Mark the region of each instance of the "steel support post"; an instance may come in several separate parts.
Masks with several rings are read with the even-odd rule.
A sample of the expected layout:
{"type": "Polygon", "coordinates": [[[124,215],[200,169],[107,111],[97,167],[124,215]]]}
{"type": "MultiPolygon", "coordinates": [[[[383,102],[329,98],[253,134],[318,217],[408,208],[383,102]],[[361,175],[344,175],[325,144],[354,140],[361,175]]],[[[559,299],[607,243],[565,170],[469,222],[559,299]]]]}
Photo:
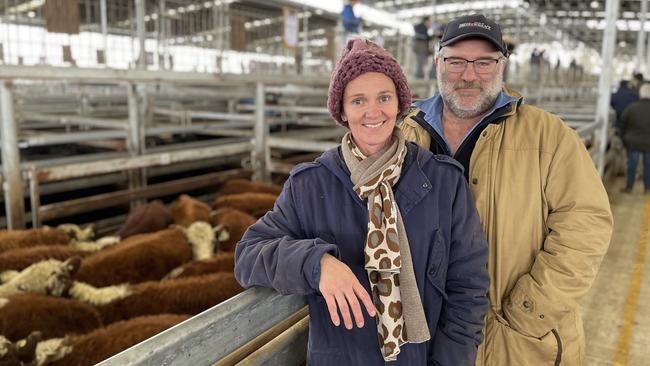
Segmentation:
{"type": "Polygon", "coordinates": [[[301,74],[305,74],[305,68],[308,55],[309,35],[308,33],[309,29],[309,19],[310,13],[306,7],[303,10],[304,17],[303,15],[303,43],[301,53],[302,51],[301,70],[301,74]]]}
{"type": "Polygon", "coordinates": [[[636,71],[644,73],[645,71],[645,59],[644,55],[646,54],[645,49],[645,40],[646,36],[645,29],[646,14],[648,10],[647,0],[641,0],[641,13],[639,19],[640,27],[637,39],[637,46],[636,71]]]}
{"type": "Polygon", "coordinates": [[[145,14],[145,0],[135,0],[136,9],[136,21],[137,31],[139,46],[139,55],[137,61],[137,69],[146,69],[146,56],[145,49],[146,31],[144,18],[145,14]]]}
{"type": "MultiPolygon", "coordinates": [[[[646,75],[650,72],[650,37],[646,37],[644,36],[647,41],[645,51],[646,52],[645,57],[645,69],[638,70],[646,75]]],[[[642,14],[640,19],[641,25],[641,30],[645,30],[645,23],[646,19],[647,7],[646,0],[642,0],[642,14]],[[645,4],[645,12],[643,7],[645,4]]],[[[645,36],[645,31],[644,33],[645,36]]]]}
{"type": "Polygon", "coordinates": [[[229,2],[227,2],[222,4],[222,19],[221,23],[222,29],[221,36],[222,34],[222,50],[226,49],[231,50],[230,37],[230,8],[229,2]]]}
{"type": "Polygon", "coordinates": [[[397,33],[396,38],[397,43],[395,56],[398,61],[400,62],[404,59],[403,52],[403,42],[402,37],[398,34],[397,33]]]}
{"type": "Polygon", "coordinates": [[[30,198],[32,222],[32,227],[37,228],[41,227],[40,214],[40,186],[36,169],[32,168],[28,173],[30,193],[30,198]]]}
{"type": "Polygon", "coordinates": [[[268,143],[269,128],[265,122],[265,97],[264,84],[260,82],[256,83],[255,114],[254,141],[254,149],[251,157],[253,172],[253,180],[270,181],[270,175],[268,169],[268,162],[270,159],[270,150],[268,143]]]}
{"type": "Polygon", "coordinates": [[[646,64],[645,70],[642,70],[642,73],[643,71],[645,76],[648,73],[650,73],[650,37],[646,37],[647,39],[646,47],[646,51],[645,66],[646,64]]]}
{"type": "MultiPolygon", "coordinates": [[[[127,145],[131,156],[138,156],[144,154],[144,129],[146,113],[146,99],[135,84],[129,82],[128,89],[129,128],[127,145]]],[[[133,170],[129,171],[129,189],[137,189],[146,185],[145,173],[145,169],[133,170]]]]}
{"type": "Polygon", "coordinates": [[[3,177],[4,175],[3,185],[7,223],[8,229],[25,229],[25,217],[23,185],[20,162],[20,155],[17,136],[18,129],[14,114],[14,104],[10,81],[2,81],[0,84],[0,106],[2,118],[1,142],[3,177]]]}
{"type": "Polygon", "coordinates": [[[143,98],[136,84],[130,83],[128,85],[128,107],[129,115],[128,119],[129,125],[129,132],[128,149],[131,155],[140,155],[143,151],[142,147],[143,137],[142,129],[144,121],[141,120],[143,116],[142,109],[143,98]]]}
{"type": "Polygon", "coordinates": [[[405,35],[401,36],[405,39],[404,45],[405,47],[405,57],[403,65],[407,65],[407,74],[409,75],[413,75],[414,65],[412,59],[413,61],[412,53],[413,55],[412,48],[412,43],[413,41],[411,36],[405,35]]]}
{"type": "MultiPolygon", "coordinates": [[[[218,5],[214,5],[212,9],[213,13],[214,35],[215,49],[219,51],[219,60],[223,57],[224,44],[223,40],[224,26],[224,12],[223,5],[222,4],[218,5]]],[[[218,68],[221,69],[221,65],[219,63],[218,68]]]]}
{"type": "Polygon", "coordinates": [[[432,25],[435,25],[436,23],[436,12],[437,0],[431,0],[432,11],[431,14],[431,21],[432,25]]]}
{"type": "Polygon", "coordinates": [[[156,56],[158,64],[158,69],[162,70],[166,69],[165,62],[163,55],[163,41],[166,45],[165,34],[165,11],[166,13],[165,4],[166,0],[159,0],[158,5],[157,30],[156,56]]]}
{"type": "Polygon", "coordinates": [[[108,43],[107,36],[108,38],[107,21],[107,7],[106,0],[100,0],[101,26],[102,38],[104,57],[104,64],[107,65],[108,55],[107,49],[108,47],[108,43]]]}
{"type": "MultiPolygon", "coordinates": [[[[335,46],[335,56],[333,62],[334,65],[340,56],[342,51],[345,46],[346,42],[345,34],[342,22],[339,16],[335,30],[334,44],[335,46]]],[[[399,36],[399,33],[396,34],[399,36]]]]}
{"type": "Polygon", "coordinates": [[[601,52],[601,62],[602,68],[599,79],[599,92],[597,108],[596,121],[600,128],[599,139],[600,145],[597,160],[597,165],[600,176],[604,176],[605,163],[605,156],[608,136],[610,103],[612,79],[612,70],[611,66],[616,45],[616,23],[618,18],[619,0],[607,0],[606,5],[606,26],[603,36],[603,42],[601,52]]]}

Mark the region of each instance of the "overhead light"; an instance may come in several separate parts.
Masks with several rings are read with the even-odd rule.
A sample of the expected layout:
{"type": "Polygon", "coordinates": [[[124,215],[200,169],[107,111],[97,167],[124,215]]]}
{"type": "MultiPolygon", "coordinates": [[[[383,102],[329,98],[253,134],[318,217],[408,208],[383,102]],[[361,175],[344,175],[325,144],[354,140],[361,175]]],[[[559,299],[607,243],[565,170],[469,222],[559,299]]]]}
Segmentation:
{"type": "Polygon", "coordinates": [[[599,2],[597,1],[593,1],[590,3],[590,7],[594,9],[600,8],[599,7],[599,2]]]}

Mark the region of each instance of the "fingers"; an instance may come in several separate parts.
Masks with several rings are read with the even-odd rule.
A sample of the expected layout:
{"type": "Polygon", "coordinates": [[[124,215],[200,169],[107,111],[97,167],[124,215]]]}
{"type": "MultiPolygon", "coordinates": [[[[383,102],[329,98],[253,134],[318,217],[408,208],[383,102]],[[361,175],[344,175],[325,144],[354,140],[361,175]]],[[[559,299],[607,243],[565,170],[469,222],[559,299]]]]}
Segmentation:
{"type": "Polygon", "coordinates": [[[345,296],[341,291],[335,295],[336,302],[338,306],[340,312],[343,319],[344,326],[349,330],[353,329],[352,328],[352,321],[348,304],[346,300],[345,296]]]}
{"type": "Polygon", "coordinates": [[[356,295],[353,287],[346,295],[347,300],[355,320],[356,324],[358,328],[362,328],[364,324],[364,319],[359,302],[356,295]]]}
{"type": "Polygon", "coordinates": [[[324,296],[332,322],[337,327],[340,323],[339,311],[343,321],[344,326],[350,331],[353,327],[353,319],[359,329],[365,325],[364,317],[361,306],[363,304],[370,316],[374,316],[376,311],[374,305],[367,292],[360,283],[356,282],[347,292],[337,292],[336,294],[324,296]]]}
{"type": "Polygon", "coordinates": [[[337,259],[327,254],[321,258],[321,277],[319,283],[319,288],[326,302],[331,321],[335,326],[339,326],[342,320],[345,327],[350,330],[354,327],[353,320],[358,328],[362,328],[365,322],[361,303],[365,308],[370,316],[375,316],[376,311],[371,298],[368,293],[348,267],[337,259]]]}
{"type": "Polygon", "coordinates": [[[325,299],[330,316],[332,322],[335,326],[339,326],[340,322],[340,319],[339,319],[337,307],[333,296],[328,294],[323,294],[323,295],[325,299]]]}
{"type": "Polygon", "coordinates": [[[357,282],[354,287],[354,291],[356,295],[361,301],[365,307],[368,313],[372,317],[374,317],[376,313],[376,310],[373,302],[369,294],[361,284],[357,282]]]}

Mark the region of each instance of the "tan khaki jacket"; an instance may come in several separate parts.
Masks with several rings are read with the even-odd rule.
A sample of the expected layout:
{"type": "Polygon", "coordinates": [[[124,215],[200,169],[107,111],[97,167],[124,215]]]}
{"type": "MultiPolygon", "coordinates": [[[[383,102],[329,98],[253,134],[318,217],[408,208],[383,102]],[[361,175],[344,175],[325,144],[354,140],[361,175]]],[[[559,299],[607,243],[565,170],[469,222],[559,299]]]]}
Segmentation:
{"type": "MultiPolygon", "coordinates": [[[[584,332],[578,305],[591,286],[611,238],[613,222],[606,191],[590,157],[578,135],[557,117],[536,107],[512,102],[512,110],[503,122],[488,125],[479,137],[470,160],[469,182],[489,245],[488,268],[491,280],[489,295],[491,310],[487,313],[484,331],[485,339],[478,351],[477,366],[533,366],[556,365],[579,366],[585,364],[584,332]]],[[[417,110],[406,116],[400,126],[407,138],[429,149],[431,137],[412,117],[417,110]]]]}

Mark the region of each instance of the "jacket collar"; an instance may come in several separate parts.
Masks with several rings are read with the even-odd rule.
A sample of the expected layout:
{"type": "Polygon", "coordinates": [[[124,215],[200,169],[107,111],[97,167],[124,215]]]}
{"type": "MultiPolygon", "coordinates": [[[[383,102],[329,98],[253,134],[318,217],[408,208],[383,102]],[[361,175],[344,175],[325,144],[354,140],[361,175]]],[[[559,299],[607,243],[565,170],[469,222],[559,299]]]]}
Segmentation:
{"type": "MultiPolygon", "coordinates": [[[[464,141],[468,139],[477,128],[479,129],[490,123],[497,123],[516,113],[518,106],[523,102],[523,98],[519,93],[504,86],[493,106],[467,133],[461,142],[461,147],[464,141]]],[[[427,99],[415,102],[415,106],[423,112],[421,116],[424,121],[418,122],[433,135],[432,132],[439,136],[439,143],[447,155],[451,155],[448,142],[445,140],[442,123],[442,115],[443,101],[441,96],[438,94],[427,99]],[[426,121],[426,126],[422,123],[426,121]]]]}
{"type": "MultiPolygon", "coordinates": [[[[413,142],[406,141],[407,153],[404,162],[401,177],[394,189],[396,199],[402,215],[404,216],[421,200],[425,197],[432,188],[432,184],[423,172],[422,166],[434,156],[416,146],[413,142]]],[[[361,207],[367,209],[367,205],[366,201],[362,201],[353,190],[353,185],[350,178],[350,173],[342,157],[340,146],[327,151],[315,160],[325,167],[341,181],[347,191],[361,207]]]]}
{"type": "MultiPolygon", "coordinates": [[[[442,129],[442,114],[443,102],[440,94],[436,94],[436,95],[427,99],[415,102],[415,105],[425,113],[424,118],[427,123],[434,128],[435,131],[442,136],[444,136],[442,129]]],[[[510,105],[511,109],[510,113],[513,114],[516,112],[516,107],[523,102],[523,98],[519,93],[504,86],[503,90],[499,94],[493,106],[477,124],[478,125],[504,107],[510,105]]]]}

